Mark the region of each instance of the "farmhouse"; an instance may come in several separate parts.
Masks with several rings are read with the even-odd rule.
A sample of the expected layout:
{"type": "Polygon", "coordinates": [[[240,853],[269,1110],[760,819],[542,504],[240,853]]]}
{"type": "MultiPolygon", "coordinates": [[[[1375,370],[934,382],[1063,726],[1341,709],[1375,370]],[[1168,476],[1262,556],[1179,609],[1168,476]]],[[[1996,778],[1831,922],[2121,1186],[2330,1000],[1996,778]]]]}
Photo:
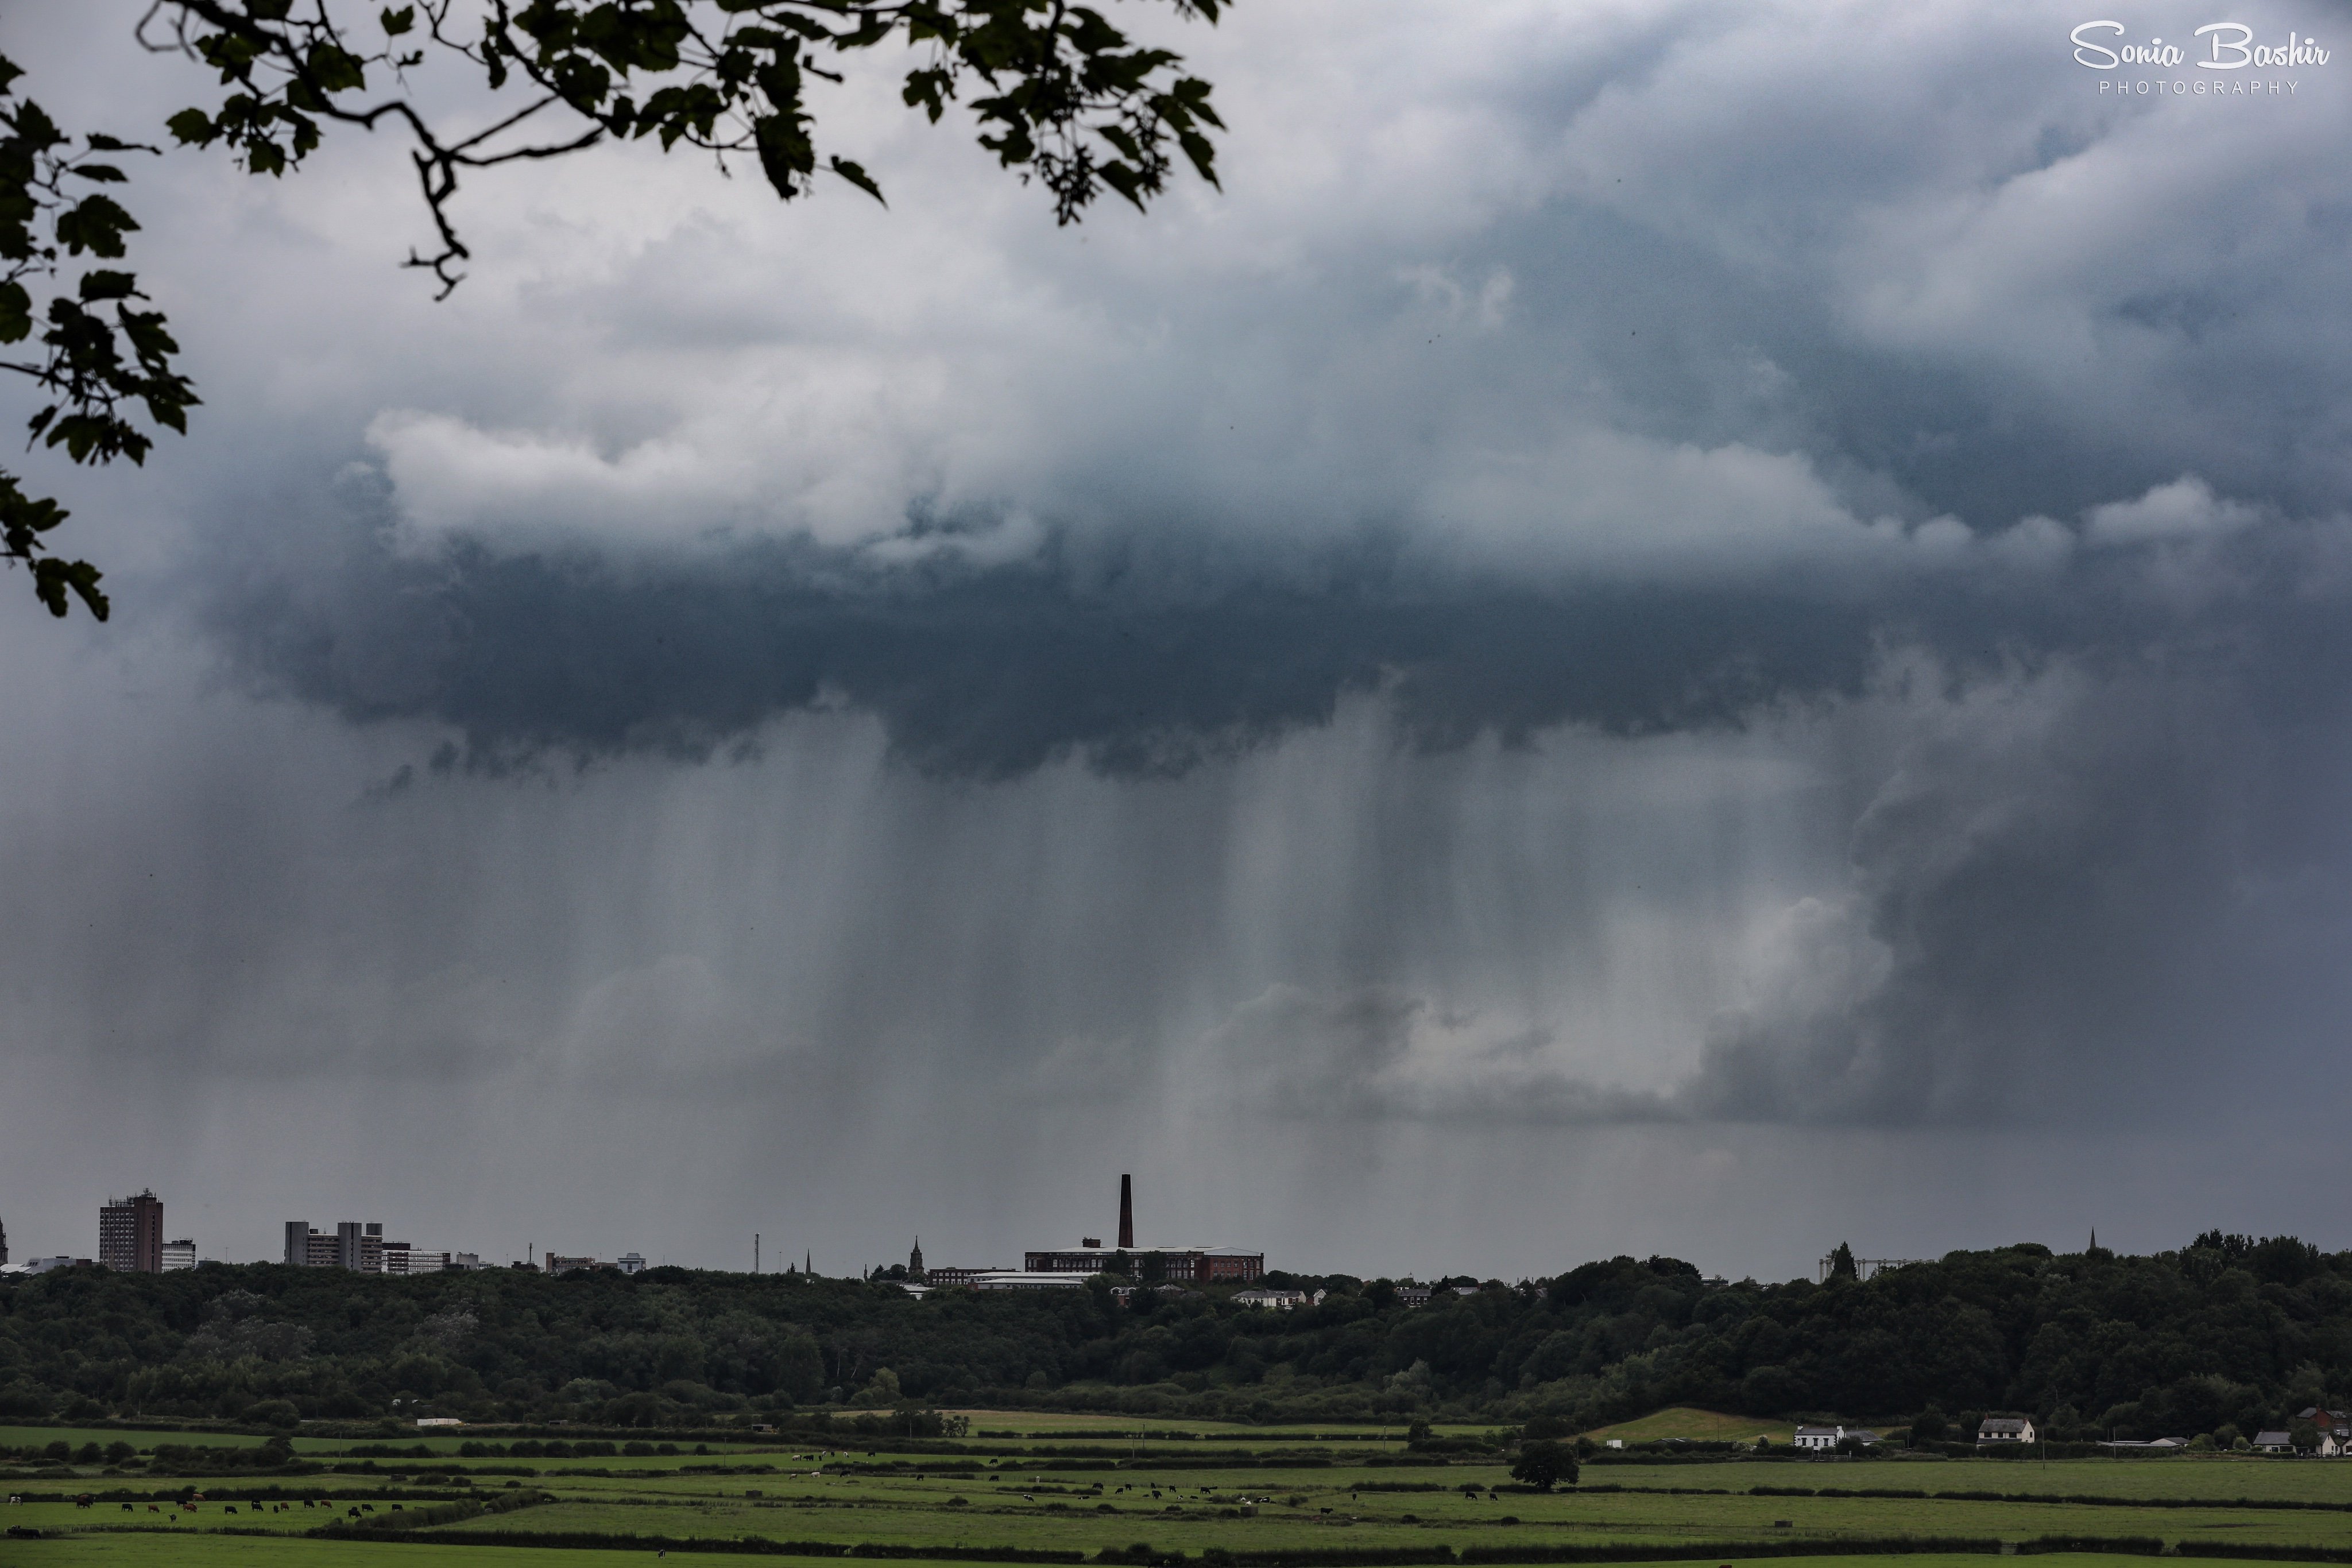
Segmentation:
{"type": "Polygon", "coordinates": [[[1987,1417],[1981,1422],[1976,1441],[1979,1447],[2015,1443],[2031,1444],[2036,1440],[2036,1430],[2031,1418],[1987,1417]]]}

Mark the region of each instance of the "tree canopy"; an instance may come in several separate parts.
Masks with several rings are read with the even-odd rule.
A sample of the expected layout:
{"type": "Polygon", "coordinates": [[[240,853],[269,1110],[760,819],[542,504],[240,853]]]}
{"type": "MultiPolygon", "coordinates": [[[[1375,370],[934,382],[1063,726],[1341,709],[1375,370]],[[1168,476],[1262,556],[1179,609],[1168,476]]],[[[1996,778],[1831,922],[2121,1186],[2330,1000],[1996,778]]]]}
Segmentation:
{"type": "MultiPolygon", "coordinates": [[[[464,177],[476,171],[578,154],[608,141],[646,141],[754,164],[779,200],[797,200],[827,174],[882,201],[881,184],[858,161],[822,146],[810,84],[840,80],[848,57],[890,46],[909,51],[899,99],[935,123],[959,105],[1000,167],[1045,189],[1059,224],[1076,223],[1106,189],[1143,210],[1181,162],[1215,183],[1211,85],[1183,73],[1181,55],[1135,41],[1099,10],[1058,0],[419,0],[396,7],[309,0],[155,0],[138,29],[138,44],[183,56],[214,78],[208,99],[163,121],[179,145],[222,150],[251,174],[277,177],[299,168],[334,126],[404,135],[436,238],[404,264],[428,271],[446,298],[469,258],[455,204],[464,177]],[[478,78],[483,110],[456,130],[419,107],[410,78],[435,62],[478,78]]],[[[28,422],[32,439],[84,465],[144,461],[156,428],[185,434],[195,389],[173,361],[179,348],[130,270],[91,264],[123,260],[137,225],[119,193],[131,181],[129,156],[161,150],[101,132],[68,133],[22,88],[23,68],[0,59],[0,345],[37,339],[37,357],[0,362],[37,384],[47,401],[28,422]]],[[[51,553],[51,536],[68,514],[0,466],[0,559],[28,566],[40,601],[62,617],[75,596],[101,621],[110,612],[97,567],[51,553]]],[[[1182,17],[1214,22],[1230,0],[1159,0],[1182,17]]]]}
{"type": "Polygon", "coordinates": [[[0,1416],[237,1416],[256,1404],[284,1400],[307,1416],[377,1416],[420,1397],[469,1419],[583,1418],[635,1426],[670,1424],[696,1411],[787,1406],[1007,1403],[1218,1417],[1521,1422],[1530,1440],[1551,1440],[1670,1406],[1902,1427],[1969,1442],[1983,1414],[2030,1413],[2053,1441],[2283,1429],[2309,1406],[2340,1408],[2352,1391],[2352,1253],[2322,1254],[2297,1239],[2200,1243],[2158,1255],[2056,1254],[2032,1243],[1886,1270],[1865,1281],[1712,1282],[1680,1260],[1617,1258],[1408,1307],[1392,1281],[1276,1276],[1273,1282],[1326,1291],[1322,1303],[1288,1312],[1250,1308],[1225,1291],[1141,1291],[1126,1305],[1108,1288],[1043,1292],[937,1291],[919,1301],[890,1284],[663,1270],[549,1277],[515,1269],[390,1279],[261,1264],[139,1276],[74,1268],[0,1284],[0,1416]]]}
{"type": "Polygon", "coordinates": [[[1580,1471],[1572,1448],[1558,1439],[1540,1438],[1523,1441],[1510,1473],[1513,1479],[1548,1492],[1559,1484],[1574,1484],[1580,1471]]]}

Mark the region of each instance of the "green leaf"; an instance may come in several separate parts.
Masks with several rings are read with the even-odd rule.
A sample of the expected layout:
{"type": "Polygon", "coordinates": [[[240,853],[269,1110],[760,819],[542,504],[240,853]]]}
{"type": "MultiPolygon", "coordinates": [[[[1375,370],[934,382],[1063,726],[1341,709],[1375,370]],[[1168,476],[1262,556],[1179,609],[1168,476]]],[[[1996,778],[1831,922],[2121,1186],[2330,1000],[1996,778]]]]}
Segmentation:
{"type": "Polygon", "coordinates": [[[69,172],[80,177],[101,183],[126,183],[128,178],[119,168],[109,164],[88,163],[74,166],[69,172]]]}
{"type": "Polygon", "coordinates": [[[126,272],[105,270],[93,270],[84,274],[79,288],[79,298],[88,301],[130,298],[137,294],[135,275],[126,272]]]}
{"type": "Polygon", "coordinates": [[[1214,171],[1214,146],[1206,138],[1197,131],[1187,129],[1179,131],[1178,138],[1180,145],[1198,174],[1213,187],[1221,190],[1222,186],[1214,171]]]}
{"type": "Polygon", "coordinates": [[[32,325],[30,298],[23,284],[14,281],[0,281],[0,342],[18,342],[29,334],[32,325]]]}
{"type": "Polygon", "coordinates": [[[209,145],[216,134],[213,121],[202,110],[190,108],[170,117],[166,124],[177,141],[183,144],[209,145]]]}
{"type": "Polygon", "coordinates": [[[814,151],[807,136],[793,117],[772,113],[754,121],[754,142],[764,173],[780,196],[788,201],[801,193],[800,179],[814,167],[814,151]]]}
{"type": "Polygon", "coordinates": [[[103,574],[87,561],[64,561],[47,558],[33,564],[34,587],[37,596],[56,617],[62,618],[68,612],[68,590],[81,600],[96,620],[107,621],[111,607],[107,596],[96,586],[103,574]]]}
{"type": "Polygon", "coordinates": [[[118,258],[125,254],[122,234],[139,229],[139,225],[121,206],[104,195],[90,195],[58,215],[54,227],[58,239],[68,247],[69,254],[79,255],[85,248],[101,258],[118,258]]]}
{"type": "Polygon", "coordinates": [[[58,145],[67,139],[38,104],[28,99],[21,103],[14,114],[16,139],[31,151],[44,151],[58,145]]]}
{"type": "Polygon", "coordinates": [[[411,5],[395,11],[387,7],[381,12],[381,23],[387,37],[396,37],[408,33],[415,26],[415,6],[411,5]]]}
{"type": "Polygon", "coordinates": [[[1113,161],[1101,166],[1097,172],[1103,182],[1127,199],[1140,211],[1145,208],[1143,183],[1138,172],[1119,161],[1113,161]]]}
{"type": "Polygon", "coordinates": [[[834,155],[829,161],[832,172],[866,192],[878,203],[887,204],[878,185],[857,162],[834,155]]]}
{"type": "Polygon", "coordinates": [[[306,62],[321,90],[329,94],[362,89],[364,85],[363,66],[358,56],[334,46],[323,43],[311,47],[306,62]]]}

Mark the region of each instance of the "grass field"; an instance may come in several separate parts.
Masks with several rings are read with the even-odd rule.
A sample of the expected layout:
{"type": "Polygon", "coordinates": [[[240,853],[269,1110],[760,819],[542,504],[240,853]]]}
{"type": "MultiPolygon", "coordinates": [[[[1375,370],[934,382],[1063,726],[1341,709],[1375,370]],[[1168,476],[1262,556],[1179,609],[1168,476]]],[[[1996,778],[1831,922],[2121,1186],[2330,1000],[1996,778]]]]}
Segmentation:
{"type": "MultiPolygon", "coordinates": [[[[131,1568],[185,1564],[190,1568],[614,1568],[617,1562],[647,1556],[643,1552],[622,1554],[604,1550],[527,1549],[469,1545],[279,1540],[220,1536],[180,1537],[163,1541],[134,1534],[84,1534],[54,1541],[17,1542],[0,1540],[0,1563],[12,1568],[131,1568]]],[[[812,1568],[819,1563],[840,1568],[839,1560],[764,1556],[756,1561],[781,1568],[812,1568]]],[[[925,1568],[982,1568],[940,1563],[925,1568]]],[[[1926,1564],[1927,1559],[1906,1560],[1926,1564]]]]}
{"type": "MultiPolygon", "coordinates": [[[[0,1447],[45,1446],[62,1439],[77,1448],[90,1441],[105,1447],[121,1440],[145,1453],[161,1444],[228,1448],[257,1447],[268,1439],[262,1436],[208,1428],[163,1431],[102,1427],[0,1426],[0,1447]]],[[[290,1440],[296,1452],[307,1457],[347,1454],[353,1448],[386,1445],[404,1449],[423,1445],[436,1453],[455,1455],[461,1445],[470,1441],[506,1443],[516,1439],[495,1429],[453,1434],[445,1429],[411,1428],[358,1437],[317,1437],[296,1436],[290,1440]]],[[[774,1443],[775,1439],[749,1436],[739,1439],[709,1441],[697,1438],[677,1446],[690,1450],[701,1442],[714,1454],[739,1452],[774,1443]]]]}
{"type": "MultiPolygon", "coordinates": [[[[453,1544],[304,1542],[229,1537],[184,1538],[158,1543],[132,1535],[86,1535],[32,1542],[0,1542],[0,1563],[14,1568],[145,1568],[167,1563],[194,1568],[612,1568],[616,1562],[646,1555],[598,1550],[518,1549],[453,1544]]],[[[1869,1568],[1881,1563],[1908,1568],[1985,1568],[1985,1558],[1973,1555],[1920,1554],[1899,1557],[1792,1557],[1770,1560],[1776,1568],[1869,1568]]],[[[2049,1568],[2147,1568],[2145,1558],[2070,1553],[2041,1558],[2049,1568]]],[[[756,1561],[781,1568],[839,1567],[839,1560],[764,1555],[756,1561]]],[[[1644,1568],[1722,1568],[1718,1556],[1685,1562],[1650,1564],[1644,1568]]],[[[929,1568],[982,1568],[949,1562],[931,1564],[929,1568]]]]}
{"type": "MultiPolygon", "coordinates": [[[[970,1437],[975,1441],[1002,1437],[1034,1442],[1088,1442],[1153,1441],[1147,1434],[1183,1434],[1210,1446],[1294,1445],[1316,1441],[1364,1445],[1369,1452],[1382,1445],[1402,1447],[1406,1422],[1401,1419],[1384,1423],[1293,1423],[1260,1425],[1198,1419],[1058,1412],[970,1409],[943,1412],[966,1417],[971,1423],[970,1437]]],[[[1484,1427],[1439,1425],[1433,1429],[1444,1435],[1469,1435],[1489,1429],[1484,1427]]]]}
{"type": "Polygon", "coordinates": [[[1778,1446],[1792,1442],[1795,1428],[1792,1425],[1687,1407],[1673,1407],[1584,1434],[1598,1442],[1612,1439],[1633,1442],[1672,1440],[1752,1442],[1761,1436],[1778,1446]]]}
{"type": "MultiPolygon", "coordinates": [[[[190,1513],[165,1502],[190,1483],[149,1474],[5,1483],[29,1501],[0,1508],[0,1524],[34,1526],[43,1540],[0,1539],[0,1565],[108,1563],[142,1568],[234,1560],[259,1568],[377,1561],[419,1568],[614,1561],[614,1552],[545,1543],[562,1534],[734,1544],[742,1539],[916,1549],[954,1555],[1003,1547],[1099,1553],[1145,1542],[1162,1553],[1553,1546],[1740,1554],[1724,1543],[1945,1537],[2014,1541],[2046,1535],[2352,1548],[2352,1511],[2252,1506],[2262,1501],[2352,1505],[2352,1464],[2221,1458],[2040,1462],[1917,1459],[1591,1464],[1577,1489],[1542,1494],[1513,1486],[1503,1461],[1390,1465],[1378,1447],[1332,1443],[1319,1463],[1182,1466],[1178,1458],[1216,1455],[1232,1429],[1191,1422],[1202,1436],[1128,1456],[1114,1440],[1097,1457],[902,1456],[903,1465],[847,1469],[806,1447],[721,1456],[528,1461],[528,1479],[484,1473],[464,1487],[465,1464],[288,1477],[203,1478],[204,1503],[190,1513]],[[304,1535],[357,1503],[383,1518],[458,1498],[498,1499],[528,1487],[549,1500],[415,1531],[396,1543],[311,1539],[304,1535]],[[1755,1489],[1916,1492],[1916,1496],[1754,1495],[1755,1489]],[[513,1544],[426,1543],[450,1529],[513,1544]],[[71,1500],[79,1490],[135,1495],[81,1510],[71,1500]],[[707,1474],[718,1463],[772,1465],[758,1475],[707,1474]],[[292,1507],[249,1500],[273,1487],[292,1507]]],[[[1027,1431],[1038,1446],[1068,1447],[1073,1427],[1041,1423],[1027,1431]]],[[[1688,1431],[1706,1412],[1662,1412],[1688,1431]]]]}
{"type": "Polygon", "coordinates": [[[117,1440],[130,1442],[135,1448],[151,1448],[159,1443],[200,1443],[211,1446],[257,1446],[267,1439],[259,1436],[212,1431],[142,1431],[119,1428],[0,1425],[0,1447],[44,1446],[61,1439],[77,1448],[94,1440],[102,1448],[117,1440]]]}
{"type": "Polygon", "coordinates": [[[2352,1502],[2352,1461],[2284,1460],[2236,1456],[2187,1457],[2155,1459],[2002,1460],[1737,1461],[1695,1465],[1599,1464],[1584,1468],[1582,1484],[1696,1488],[1742,1491],[1758,1487],[1922,1490],[1929,1492],[1966,1490],[2042,1495],[2084,1494],[2150,1499],[2173,1497],[2352,1502]]]}

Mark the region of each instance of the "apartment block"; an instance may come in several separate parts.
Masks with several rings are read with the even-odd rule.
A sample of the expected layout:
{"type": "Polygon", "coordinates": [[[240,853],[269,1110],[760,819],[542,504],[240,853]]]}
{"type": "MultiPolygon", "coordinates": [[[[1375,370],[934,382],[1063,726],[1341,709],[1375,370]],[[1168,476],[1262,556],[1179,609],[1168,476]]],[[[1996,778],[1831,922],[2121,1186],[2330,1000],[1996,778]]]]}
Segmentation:
{"type": "Polygon", "coordinates": [[[103,1266],[118,1271],[161,1272],[163,1268],[163,1205],[150,1188],[128,1198],[111,1198],[101,1207],[99,1260],[103,1266]]]}

